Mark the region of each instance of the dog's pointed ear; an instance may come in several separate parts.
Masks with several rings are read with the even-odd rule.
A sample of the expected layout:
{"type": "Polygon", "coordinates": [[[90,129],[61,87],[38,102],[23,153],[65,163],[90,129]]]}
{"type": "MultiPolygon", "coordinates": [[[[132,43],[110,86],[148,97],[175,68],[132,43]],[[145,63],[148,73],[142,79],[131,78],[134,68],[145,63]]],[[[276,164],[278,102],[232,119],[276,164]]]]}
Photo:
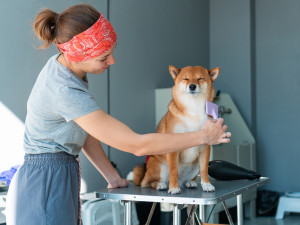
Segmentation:
{"type": "Polygon", "coordinates": [[[214,82],[217,78],[220,72],[220,68],[218,67],[215,68],[210,70],[208,70],[211,80],[214,82]]]}
{"type": "Polygon", "coordinates": [[[174,80],[175,81],[180,71],[181,70],[172,65],[170,65],[169,68],[169,72],[174,80]]]}

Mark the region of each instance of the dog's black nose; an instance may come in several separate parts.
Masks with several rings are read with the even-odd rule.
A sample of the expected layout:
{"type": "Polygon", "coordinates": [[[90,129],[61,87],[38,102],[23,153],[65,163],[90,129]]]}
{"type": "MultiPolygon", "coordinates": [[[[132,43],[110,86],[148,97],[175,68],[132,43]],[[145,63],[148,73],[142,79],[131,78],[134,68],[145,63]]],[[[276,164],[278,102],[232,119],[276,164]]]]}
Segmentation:
{"type": "Polygon", "coordinates": [[[189,88],[192,92],[193,91],[196,89],[196,85],[195,84],[191,84],[190,86],[189,84],[189,88]]]}

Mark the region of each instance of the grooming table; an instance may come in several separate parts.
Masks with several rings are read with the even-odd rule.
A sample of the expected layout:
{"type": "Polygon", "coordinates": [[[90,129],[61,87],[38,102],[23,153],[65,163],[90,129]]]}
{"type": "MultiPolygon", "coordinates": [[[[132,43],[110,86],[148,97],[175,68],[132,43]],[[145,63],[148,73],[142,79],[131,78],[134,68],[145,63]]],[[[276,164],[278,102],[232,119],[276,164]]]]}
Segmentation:
{"type": "Polygon", "coordinates": [[[200,219],[205,222],[205,205],[213,205],[222,202],[224,205],[226,200],[237,196],[237,225],[243,225],[243,206],[242,195],[265,184],[269,183],[269,178],[265,177],[262,177],[258,180],[246,180],[224,181],[219,181],[211,178],[210,180],[212,185],[216,188],[216,192],[203,192],[198,180],[198,188],[196,189],[181,188],[181,193],[177,195],[168,194],[167,190],[163,191],[159,191],[149,188],[142,188],[131,183],[125,188],[95,190],[96,198],[120,200],[125,203],[125,225],[131,225],[131,212],[132,202],[138,201],[145,202],[158,202],[174,204],[173,217],[173,225],[180,225],[180,220],[181,216],[180,211],[185,204],[195,205],[199,205],[200,219]]]}

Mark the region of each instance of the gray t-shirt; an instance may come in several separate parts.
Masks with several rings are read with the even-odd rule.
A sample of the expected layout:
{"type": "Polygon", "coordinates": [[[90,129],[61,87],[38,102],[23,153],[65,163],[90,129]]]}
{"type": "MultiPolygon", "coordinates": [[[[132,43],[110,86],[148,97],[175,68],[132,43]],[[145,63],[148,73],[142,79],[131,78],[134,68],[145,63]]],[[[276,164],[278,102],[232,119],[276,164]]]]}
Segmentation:
{"type": "Polygon", "coordinates": [[[92,95],[88,93],[88,86],[87,79],[81,80],[67,68],[57,61],[58,54],[50,58],[40,73],[33,88],[27,103],[27,114],[25,124],[25,129],[24,144],[25,152],[30,154],[51,153],[60,152],[64,151],[70,154],[77,155],[81,149],[87,136],[86,132],[76,124],[73,120],[74,119],[92,112],[100,108],[95,101],[92,95]]]}

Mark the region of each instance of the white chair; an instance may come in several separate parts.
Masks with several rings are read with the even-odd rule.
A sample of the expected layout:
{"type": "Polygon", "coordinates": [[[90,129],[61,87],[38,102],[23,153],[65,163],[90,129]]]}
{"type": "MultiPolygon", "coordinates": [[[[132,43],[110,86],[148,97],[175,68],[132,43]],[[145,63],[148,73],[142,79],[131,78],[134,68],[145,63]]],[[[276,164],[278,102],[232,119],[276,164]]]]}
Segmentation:
{"type": "Polygon", "coordinates": [[[280,197],[279,202],[277,209],[276,216],[275,218],[278,219],[283,219],[285,212],[292,212],[299,213],[300,211],[300,192],[287,192],[285,195],[280,197]]]}
{"type": "MultiPolygon", "coordinates": [[[[82,223],[84,225],[108,225],[106,224],[115,225],[119,225],[124,224],[124,206],[121,205],[119,201],[113,200],[105,200],[99,199],[101,200],[90,200],[86,202],[83,204],[81,209],[82,223]]],[[[138,225],[139,223],[135,206],[135,204],[132,204],[132,225],[138,225]]]]}

